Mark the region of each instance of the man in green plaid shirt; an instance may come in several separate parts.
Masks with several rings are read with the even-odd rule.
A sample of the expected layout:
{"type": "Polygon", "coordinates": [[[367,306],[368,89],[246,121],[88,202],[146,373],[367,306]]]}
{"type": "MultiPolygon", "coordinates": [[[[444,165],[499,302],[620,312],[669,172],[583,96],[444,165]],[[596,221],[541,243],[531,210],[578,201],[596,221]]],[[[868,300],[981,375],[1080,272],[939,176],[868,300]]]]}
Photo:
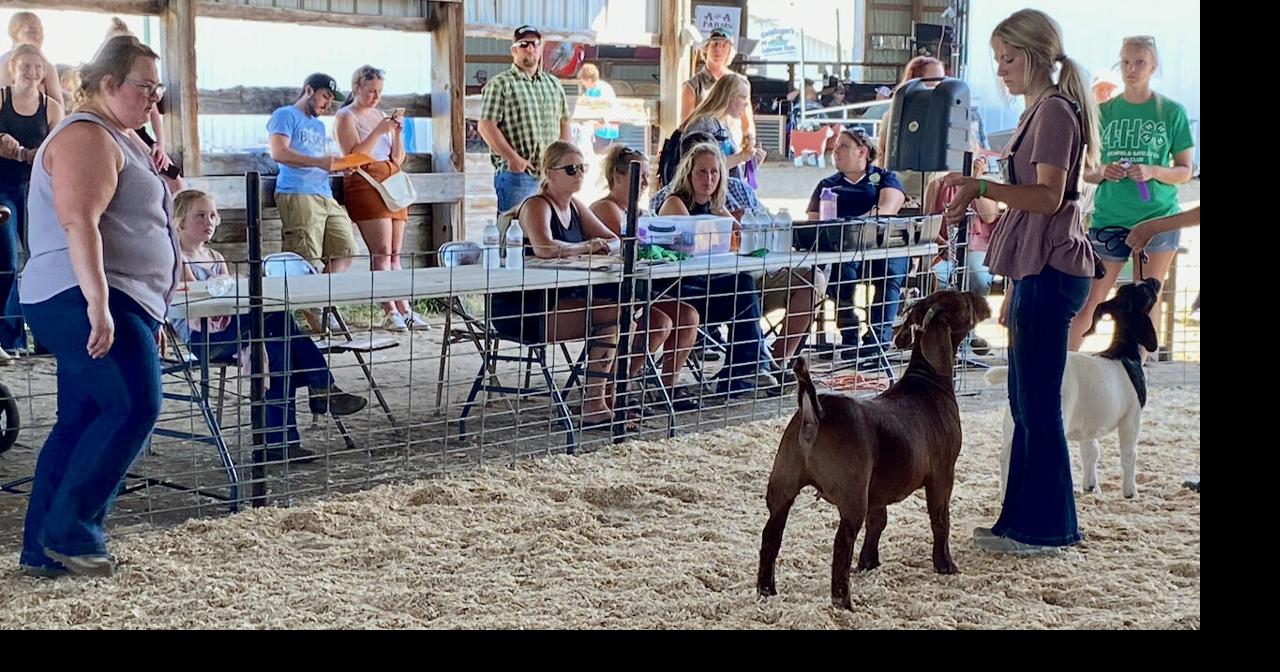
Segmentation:
{"type": "Polygon", "coordinates": [[[478,129],[491,151],[491,160],[496,170],[494,181],[499,213],[514,208],[536,192],[541,171],[541,157],[546,147],[558,139],[570,141],[569,118],[563,86],[555,76],[541,68],[541,35],[537,28],[525,25],[515,29],[512,48],[513,67],[492,77],[483,88],[483,107],[478,129]]]}

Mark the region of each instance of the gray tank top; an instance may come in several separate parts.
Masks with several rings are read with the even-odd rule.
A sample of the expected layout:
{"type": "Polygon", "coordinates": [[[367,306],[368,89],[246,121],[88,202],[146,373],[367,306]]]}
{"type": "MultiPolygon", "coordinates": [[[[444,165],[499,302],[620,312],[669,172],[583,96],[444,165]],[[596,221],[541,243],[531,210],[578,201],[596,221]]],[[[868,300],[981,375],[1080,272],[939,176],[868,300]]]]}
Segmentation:
{"type": "Polygon", "coordinates": [[[67,237],[54,210],[52,178],[43,165],[43,154],[54,138],[74,122],[95,123],[107,129],[119,145],[125,158],[115,193],[99,221],[104,268],[108,286],[124,293],[135,301],[155,320],[163,321],[180,275],[180,256],[177,240],[170,225],[170,207],[171,195],[142,146],[113,129],[96,115],[82,112],[70,115],[52,131],[36,156],[32,171],[28,201],[28,236],[30,257],[22,273],[19,294],[22,304],[38,303],[79,285],[72,266],[67,237]]]}
{"type": "MultiPolygon", "coordinates": [[[[184,343],[191,344],[192,336],[192,329],[189,322],[185,319],[177,318],[170,320],[176,332],[184,343]]],[[[206,266],[198,263],[187,263],[187,267],[191,270],[195,281],[206,281],[213,277],[213,270],[206,266]]]]}

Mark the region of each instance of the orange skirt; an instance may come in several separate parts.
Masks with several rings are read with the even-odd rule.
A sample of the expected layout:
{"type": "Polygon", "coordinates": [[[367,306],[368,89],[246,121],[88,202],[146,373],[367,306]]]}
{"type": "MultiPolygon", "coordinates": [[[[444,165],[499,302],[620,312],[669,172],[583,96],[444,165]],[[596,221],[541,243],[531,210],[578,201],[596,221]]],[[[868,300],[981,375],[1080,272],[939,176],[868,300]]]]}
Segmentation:
{"type": "MultiPolygon", "coordinates": [[[[379,192],[362,176],[353,172],[344,177],[344,199],[346,208],[352,220],[356,222],[388,218],[394,220],[407,221],[407,209],[393,211],[388,209],[379,192]]],[[[400,168],[390,161],[380,161],[364,166],[364,170],[372,177],[380,181],[400,171],[400,168]]]]}

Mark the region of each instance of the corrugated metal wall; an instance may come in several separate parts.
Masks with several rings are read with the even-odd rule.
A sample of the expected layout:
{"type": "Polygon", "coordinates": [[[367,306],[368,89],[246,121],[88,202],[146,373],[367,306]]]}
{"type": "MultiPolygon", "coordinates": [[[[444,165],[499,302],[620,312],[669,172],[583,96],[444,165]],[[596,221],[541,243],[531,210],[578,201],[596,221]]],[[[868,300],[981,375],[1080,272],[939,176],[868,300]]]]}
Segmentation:
{"type": "Polygon", "coordinates": [[[659,18],[660,0],[465,0],[465,20],[468,25],[516,26],[529,23],[540,28],[573,31],[608,31],[615,34],[621,31],[651,33],[659,32],[659,18]]]}
{"type": "MultiPolygon", "coordinates": [[[[864,60],[869,63],[885,63],[885,67],[865,67],[860,79],[867,82],[897,82],[901,76],[901,68],[912,56],[910,49],[910,38],[912,34],[912,0],[876,0],[876,6],[891,5],[901,6],[901,10],[867,7],[867,30],[860,32],[856,39],[863,40],[868,35],[872,36],[865,46],[864,60]],[[900,40],[901,44],[884,44],[880,41],[891,42],[900,40]]],[[[924,11],[922,23],[944,23],[940,12],[924,11]]],[[[940,6],[946,3],[942,0],[930,0],[926,5],[940,6]]]]}

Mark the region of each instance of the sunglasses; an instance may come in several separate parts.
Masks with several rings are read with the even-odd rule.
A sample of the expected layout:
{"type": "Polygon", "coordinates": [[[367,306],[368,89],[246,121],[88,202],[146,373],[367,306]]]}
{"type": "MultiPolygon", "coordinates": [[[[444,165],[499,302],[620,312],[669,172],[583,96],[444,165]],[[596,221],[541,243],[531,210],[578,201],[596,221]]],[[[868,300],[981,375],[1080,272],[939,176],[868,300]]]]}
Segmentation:
{"type": "Polygon", "coordinates": [[[514,46],[518,48],[527,49],[537,49],[541,44],[537,41],[529,40],[522,40],[515,43],[514,46]]]}
{"type": "Polygon", "coordinates": [[[570,164],[563,166],[549,168],[549,170],[563,170],[567,176],[572,177],[580,173],[585,175],[587,171],[587,165],[579,163],[581,164],[570,164]]]}
{"type": "MultiPolygon", "coordinates": [[[[1094,235],[1097,241],[1109,252],[1118,257],[1127,257],[1132,256],[1132,250],[1125,242],[1131,230],[1118,226],[1108,226],[1095,230],[1094,235]]],[[[1150,261],[1145,249],[1140,254],[1140,259],[1144,264],[1150,261]]]]}
{"type": "Polygon", "coordinates": [[[629,157],[636,157],[640,159],[644,159],[644,154],[641,152],[629,146],[623,146],[621,152],[618,163],[618,172],[629,172],[629,157]]]}

